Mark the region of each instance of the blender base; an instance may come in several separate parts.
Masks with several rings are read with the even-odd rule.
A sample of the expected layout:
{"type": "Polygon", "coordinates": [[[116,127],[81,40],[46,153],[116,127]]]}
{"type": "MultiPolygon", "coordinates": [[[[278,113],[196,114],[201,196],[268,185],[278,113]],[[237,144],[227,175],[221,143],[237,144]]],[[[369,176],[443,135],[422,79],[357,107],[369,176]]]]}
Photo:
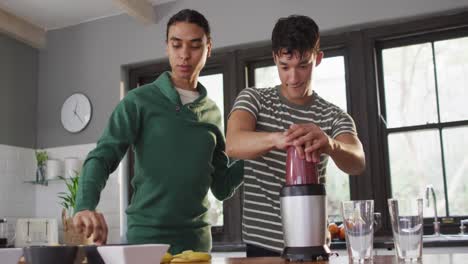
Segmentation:
{"type": "Polygon", "coordinates": [[[282,253],[281,257],[289,261],[311,261],[324,260],[328,260],[330,253],[330,248],[326,245],[321,246],[303,247],[285,247],[282,253]]]}

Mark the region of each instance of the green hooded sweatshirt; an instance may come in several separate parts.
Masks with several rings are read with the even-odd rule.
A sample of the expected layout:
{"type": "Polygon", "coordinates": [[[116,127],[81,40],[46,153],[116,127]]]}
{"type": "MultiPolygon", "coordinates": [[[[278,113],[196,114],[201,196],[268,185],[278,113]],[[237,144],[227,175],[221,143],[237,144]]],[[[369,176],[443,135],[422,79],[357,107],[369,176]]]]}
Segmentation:
{"type": "Polygon", "coordinates": [[[210,226],[207,220],[207,211],[209,207],[207,196],[209,188],[217,199],[224,200],[230,197],[243,180],[243,161],[230,164],[225,152],[225,141],[221,128],[222,117],[219,110],[213,101],[208,98],[206,90],[199,82],[197,88],[201,96],[192,103],[182,105],[180,98],[172,83],[169,72],[165,72],[156,81],[133,90],[120,102],[112,114],[108,124],[95,149],[88,154],[84,164],[79,183],[75,212],[86,210],[95,210],[108,177],[118,166],[130,145],[135,157],[134,176],[131,182],[134,192],[126,212],[128,225],[127,240],[129,244],[154,243],[162,243],[171,244],[170,253],[178,253],[184,250],[211,251],[211,237],[210,226]]]}

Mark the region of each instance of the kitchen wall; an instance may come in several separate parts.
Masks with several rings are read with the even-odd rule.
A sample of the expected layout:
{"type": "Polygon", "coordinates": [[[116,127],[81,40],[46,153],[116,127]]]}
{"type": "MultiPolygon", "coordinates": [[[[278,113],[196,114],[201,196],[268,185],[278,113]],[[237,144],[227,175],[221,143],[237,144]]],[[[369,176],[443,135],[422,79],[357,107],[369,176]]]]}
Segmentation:
{"type": "Polygon", "coordinates": [[[36,188],[32,185],[23,182],[34,178],[35,164],[33,148],[36,144],[36,112],[38,73],[38,50],[0,33],[0,217],[6,218],[10,226],[9,230],[12,234],[15,222],[18,217],[34,217],[34,204],[36,188]]]}
{"type": "MultiPolygon", "coordinates": [[[[101,198],[97,210],[104,214],[108,224],[109,232],[108,243],[119,243],[121,240],[119,230],[120,226],[119,213],[119,178],[118,169],[110,175],[105,188],[101,194],[101,198]]],[[[47,217],[57,218],[60,228],[62,228],[62,226],[60,218],[62,209],[56,194],[65,190],[65,184],[61,181],[52,181],[46,186],[37,186],[35,196],[35,216],[40,217],[49,218],[47,217]]],[[[96,144],[87,144],[50,148],[44,149],[49,153],[49,158],[63,161],[67,158],[76,158],[84,160],[89,151],[93,149],[96,144]]]]}
{"type": "Polygon", "coordinates": [[[214,49],[223,47],[268,40],[274,23],[279,17],[294,14],[305,14],[314,18],[323,31],[366,24],[372,24],[406,19],[468,7],[468,0],[355,0],[351,1],[341,0],[316,1],[304,0],[287,1],[273,0],[239,1],[223,0],[204,0],[190,1],[179,0],[155,7],[158,23],[153,25],[144,26],[134,19],[126,15],[114,16],[67,28],[47,32],[47,48],[40,51],[40,63],[38,105],[38,127],[37,142],[39,147],[51,147],[95,142],[105,126],[110,113],[118,102],[122,77],[121,66],[165,58],[165,27],[169,17],[183,8],[193,8],[203,13],[211,23],[214,49]],[[91,122],[86,130],[76,135],[65,132],[60,123],[60,107],[66,97],[75,92],[83,92],[89,96],[93,105],[93,116],[91,122]]]}
{"type": "Polygon", "coordinates": [[[29,46],[0,33],[0,144],[30,148],[36,146],[36,117],[38,74],[38,51],[29,46]]]}
{"type": "MultiPolygon", "coordinates": [[[[38,185],[34,185],[30,182],[35,179],[36,162],[35,160],[34,149],[4,145],[0,145],[0,217],[6,218],[9,224],[10,237],[14,236],[16,219],[36,217],[45,218],[56,218],[59,225],[59,229],[62,229],[61,216],[61,206],[57,197],[58,192],[66,191],[65,184],[59,180],[49,181],[48,186],[38,185]]],[[[108,243],[118,243],[122,241],[120,230],[120,218],[119,169],[111,174],[101,195],[100,203],[96,209],[104,214],[109,228],[109,232],[108,243]]],[[[85,144],[79,145],[44,149],[49,153],[49,158],[63,161],[67,158],[75,158],[84,159],[88,152],[95,147],[95,144],[85,144]]],[[[59,239],[62,240],[62,233],[59,231],[59,239]]]]}
{"type": "Polygon", "coordinates": [[[10,237],[13,237],[14,227],[16,219],[24,217],[35,217],[35,205],[36,187],[30,184],[24,182],[35,178],[35,163],[34,152],[32,149],[6,145],[1,144],[0,147],[0,218],[6,218],[9,224],[10,237]]]}

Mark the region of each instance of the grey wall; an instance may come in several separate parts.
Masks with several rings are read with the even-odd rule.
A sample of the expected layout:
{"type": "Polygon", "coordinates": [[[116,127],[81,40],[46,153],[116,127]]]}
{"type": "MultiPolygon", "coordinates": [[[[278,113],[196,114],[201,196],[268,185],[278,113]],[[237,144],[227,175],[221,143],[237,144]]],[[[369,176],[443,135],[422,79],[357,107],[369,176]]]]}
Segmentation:
{"type": "Polygon", "coordinates": [[[36,144],[36,112],[38,61],[38,51],[29,46],[0,33],[0,144],[23,147],[33,148],[36,144]]]}
{"type": "Polygon", "coordinates": [[[241,0],[180,0],[156,7],[159,23],[148,26],[144,26],[126,15],[115,16],[63,29],[47,32],[47,49],[40,51],[40,59],[38,109],[38,146],[43,147],[91,143],[96,141],[104,128],[111,112],[119,100],[122,65],[165,58],[165,25],[169,17],[183,8],[193,8],[204,14],[210,21],[215,48],[237,45],[268,40],[273,26],[278,18],[292,14],[304,14],[314,18],[323,31],[357,25],[377,23],[384,21],[391,21],[444,12],[468,7],[468,0],[352,0],[332,0],[322,1],[300,0],[289,1],[273,0],[257,0],[253,1],[241,0]],[[90,125],[80,134],[69,134],[60,125],[60,108],[66,97],[75,92],[83,92],[90,97],[93,105],[93,115],[90,125]]]}

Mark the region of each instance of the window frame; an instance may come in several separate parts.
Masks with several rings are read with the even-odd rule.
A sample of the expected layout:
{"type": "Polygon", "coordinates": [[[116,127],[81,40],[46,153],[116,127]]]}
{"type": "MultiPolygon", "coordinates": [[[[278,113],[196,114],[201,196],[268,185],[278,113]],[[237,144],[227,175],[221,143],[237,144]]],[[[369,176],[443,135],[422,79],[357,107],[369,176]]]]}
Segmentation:
{"type": "MultiPolygon", "coordinates": [[[[378,48],[405,43],[417,42],[427,38],[450,36],[452,34],[468,31],[468,11],[461,11],[457,13],[443,13],[406,21],[390,21],[376,26],[362,25],[355,27],[322,32],[321,46],[326,55],[337,50],[345,57],[345,71],[346,77],[348,113],[353,117],[366,157],[366,169],[360,176],[353,176],[349,178],[351,200],[374,199],[375,212],[380,212],[382,216],[382,227],[375,235],[380,236],[388,236],[392,234],[388,209],[387,199],[391,197],[391,187],[390,170],[388,160],[388,146],[386,142],[387,136],[384,124],[384,114],[382,74],[379,59],[378,48]]],[[[253,73],[252,65],[260,65],[269,61],[273,63],[270,41],[265,41],[252,44],[241,45],[214,50],[202,73],[222,69],[224,81],[224,90],[225,124],[237,94],[246,87],[254,87],[253,73]]],[[[233,197],[224,203],[224,217],[225,225],[222,231],[213,230],[213,245],[215,250],[238,250],[243,248],[241,223],[243,187],[241,186],[233,197]]],[[[170,69],[167,60],[158,60],[145,65],[134,65],[129,67],[129,87],[138,87],[138,78],[170,69]]],[[[441,228],[442,233],[458,233],[459,218],[468,218],[462,216],[452,219],[447,219],[449,223],[442,223],[441,228]]],[[[424,230],[425,235],[432,233],[432,219],[425,219],[424,230]]]]}
{"type": "MultiPolygon", "coordinates": [[[[346,40],[346,36],[344,35],[331,36],[326,36],[321,39],[322,44],[321,49],[324,53],[324,59],[339,56],[343,56],[344,60],[345,81],[346,89],[346,101],[348,108],[343,110],[350,113],[351,107],[351,100],[350,77],[348,73],[349,67],[349,53],[342,43],[346,40]]],[[[267,45],[262,49],[257,56],[249,54],[250,52],[241,55],[242,57],[241,63],[245,66],[246,77],[247,87],[255,87],[255,81],[255,69],[263,67],[274,66],[275,64],[272,56],[271,45],[267,45]]],[[[351,193],[351,178],[348,174],[350,197],[353,197],[351,193]]],[[[263,87],[256,87],[257,88],[265,88],[263,87]]]]}
{"type": "MultiPolygon", "coordinates": [[[[376,201],[376,210],[380,210],[382,214],[383,227],[383,233],[387,234],[391,234],[391,227],[389,221],[387,199],[392,197],[388,146],[388,131],[385,124],[385,102],[383,87],[383,74],[381,52],[382,47],[386,48],[431,41],[435,41],[450,38],[467,31],[468,27],[468,12],[464,11],[457,14],[434,16],[413,21],[378,27],[362,31],[364,57],[367,70],[365,84],[369,93],[368,102],[369,107],[368,111],[372,115],[369,121],[369,133],[371,145],[371,164],[370,168],[371,172],[382,185],[376,185],[376,191],[374,196],[376,201]]],[[[459,221],[467,216],[459,216],[457,217],[451,217],[441,218],[442,223],[441,228],[441,233],[458,233],[459,221]]],[[[424,218],[424,233],[429,234],[433,233],[433,218],[424,218]]],[[[454,121],[445,123],[452,123],[453,126],[461,124],[465,122],[454,121]]],[[[437,128],[440,123],[427,126],[437,128]]],[[[403,129],[391,129],[392,133],[403,129]]],[[[413,128],[419,128],[423,126],[414,126],[413,128]]]]}

